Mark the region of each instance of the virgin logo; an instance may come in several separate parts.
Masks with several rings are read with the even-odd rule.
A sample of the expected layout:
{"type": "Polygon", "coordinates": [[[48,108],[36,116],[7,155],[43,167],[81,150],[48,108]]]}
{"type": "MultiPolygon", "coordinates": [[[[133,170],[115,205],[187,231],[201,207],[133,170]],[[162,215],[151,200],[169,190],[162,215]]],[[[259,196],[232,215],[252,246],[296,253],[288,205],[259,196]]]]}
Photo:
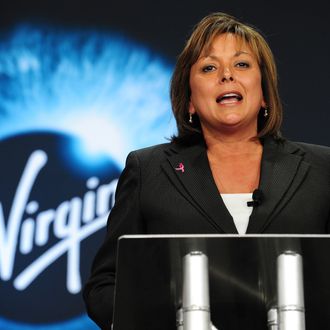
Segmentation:
{"type": "Polygon", "coordinates": [[[115,191],[118,179],[113,180],[107,184],[99,185],[98,177],[90,177],[86,182],[87,190],[83,197],[74,196],[69,200],[64,201],[55,208],[36,212],[39,208],[38,202],[30,199],[30,194],[39,174],[46,165],[48,158],[46,153],[42,150],[34,150],[28,159],[18,184],[10,209],[8,219],[5,218],[2,204],[0,201],[0,278],[5,281],[13,280],[14,287],[18,290],[24,290],[46,269],[60,257],[67,253],[66,288],[72,294],[78,293],[81,289],[80,262],[80,245],[83,240],[105,226],[107,216],[114,202],[115,191]],[[18,252],[25,256],[37,247],[46,246],[49,242],[51,231],[58,240],[44,252],[16,275],[14,276],[15,257],[18,252]],[[30,215],[34,214],[34,219],[30,215]]]}

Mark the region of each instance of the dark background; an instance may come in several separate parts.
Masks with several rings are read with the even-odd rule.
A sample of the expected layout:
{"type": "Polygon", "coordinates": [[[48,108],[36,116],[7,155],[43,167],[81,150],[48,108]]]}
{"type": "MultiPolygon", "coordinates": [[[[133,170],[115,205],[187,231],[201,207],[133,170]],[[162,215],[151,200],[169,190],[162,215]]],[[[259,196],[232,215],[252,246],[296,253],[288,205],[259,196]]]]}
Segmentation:
{"type": "MultiPolygon", "coordinates": [[[[302,1],[232,0],[223,1],[207,0],[191,1],[185,0],[169,0],[165,1],[149,0],[136,1],[110,0],[0,0],[0,35],[21,23],[36,23],[76,29],[100,30],[119,33],[165,57],[170,63],[174,63],[193,27],[200,19],[211,12],[222,11],[233,15],[255,26],[261,30],[272,48],[278,66],[280,93],[284,106],[284,114],[283,135],[289,139],[330,146],[330,94],[329,89],[330,67],[330,40],[329,33],[330,13],[326,10],[327,0],[302,1]]],[[[92,260],[90,253],[95,253],[101,238],[94,234],[92,243],[95,247],[91,249],[84,248],[80,253],[87,259],[92,260]]],[[[79,304],[72,303],[72,310],[79,308],[83,309],[82,297],[78,296],[73,299],[80,299],[79,304]]],[[[55,275],[57,279],[64,275],[62,271],[55,275]]],[[[4,189],[10,199],[13,194],[4,189]]],[[[41,316],[39,322],[43,322],[46,314],[41,316]]],[[[39,308],[36,303],[31,308],[39,308]]],[[[53,284],[53,289],[60,293],[53,284]]],[[[86,262],[84,267],[91,266],[86,262]]],[[[11,295],[12,302],[16,298],[11,295]]],[[[105,234],[101,231],[98,235],[105,234]]],[[[8,310],[12,305],[8,304],[8,310]]]]}
{"type": "Polygon", "coordinates": [[[284,136],[294,140],[330,145],[329,114],[330,109],[329,90],[330,66],[330,44],[329,29],[330,15],[326,8],[326,0],[306,1],[249,1],[241,0],[219,1],[210,0],[196,1],[179,0],[157,1],[152,0],[134,1],[88,0],[22,0],[2,1],[0,8],[0,29],[5,30],[19,22],[43,22],[61,26],[94,28],[122,33],[131,39],[141,43],[164,55],[173,63],[174,62],[193,26],[205,15],[215,11],[223,11],[233,15],[259,28],[265,35],[274,53],[278,65],[280,90],[285,109],[283,130],[284,136]]]}

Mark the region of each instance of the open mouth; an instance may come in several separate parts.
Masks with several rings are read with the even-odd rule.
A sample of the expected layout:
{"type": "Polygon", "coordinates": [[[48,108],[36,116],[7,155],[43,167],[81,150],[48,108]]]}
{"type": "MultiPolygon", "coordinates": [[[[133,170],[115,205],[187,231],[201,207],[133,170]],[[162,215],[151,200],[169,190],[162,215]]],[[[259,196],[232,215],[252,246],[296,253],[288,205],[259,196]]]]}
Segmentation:
{"type": "Polygon", "coordinates": [[[243,98],[243,97],[240,93],[236,92],[231,92],[229,93],[225,93],[220,95],[216,98],[216,102],[218,103],[225,104],[237,102],[241,101],[243,98]]]}

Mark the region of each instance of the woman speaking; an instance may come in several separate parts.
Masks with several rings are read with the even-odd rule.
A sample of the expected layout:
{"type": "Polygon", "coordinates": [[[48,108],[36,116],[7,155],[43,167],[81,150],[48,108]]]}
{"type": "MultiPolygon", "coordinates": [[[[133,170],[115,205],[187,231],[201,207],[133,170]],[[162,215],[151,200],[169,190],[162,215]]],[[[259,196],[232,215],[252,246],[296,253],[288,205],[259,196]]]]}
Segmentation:
{"type": "Polygon", "coordinates": [[[330,229],[330,148],[308,144],[291,142],[280,136],[282,108],[277,87],[277,73],[272,53],[266,41],[256,29],[226,14],[214,13],[204,18],[195,28],[177,61],[171,83],[171,101],[178,132],[169,143],[151,147],[130,153],[118,184],[115,203],[108,220],[108,230],[105,240],[94,261],[91,276],[83,290],[89,316],[103,329],[110,329],[113,304],[117,238],[125,234],[175,234],[256,233],[317,234],[328,233],[330,229]]]}

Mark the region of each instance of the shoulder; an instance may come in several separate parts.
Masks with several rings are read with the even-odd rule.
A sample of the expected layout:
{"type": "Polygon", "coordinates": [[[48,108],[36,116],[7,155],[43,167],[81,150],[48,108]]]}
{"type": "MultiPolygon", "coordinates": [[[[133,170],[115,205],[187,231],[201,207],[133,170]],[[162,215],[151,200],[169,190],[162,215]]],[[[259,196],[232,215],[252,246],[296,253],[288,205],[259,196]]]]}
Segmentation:
{"type": "Polygon", "coordinates": [[[197,155],[205,150],[204,146],[199,144],[197,145],[189,145],[191,146],[184,145],[174,142],[169,142],[148,147],[130,152],[127,158],[126,165],[127,166],[129,165],[139,167],[147,172],[150,171],[154,173],[165,163],[167,163],[180,155],[185,159],[189,159],[195,155],[197,155]]]}
{"type": "Polygon", "coordinates": [[[128,154],[128,159],[131,158],[135,158],[139,161],[143,162],[153,160],[151,159],[160,160],[165,158],[167,153],[171,150],[172,143],[165,143],[161,144],[155,145],[132,151],[128,154]]]}
{"type": "Polygon", "coordinates": [[[135,164],[138,166],[146,167],[149,166],[155,166],[155,164],[159,164],[166,160],[169,155],[175,153],[176,146],[175,143],[164,143],[162,144],[155,145],[132,151],[128,154],[126,162],[126,166],[131,164],[135,164]]]}
{"type": "Polygon", "coordinates": [[[157,170],[159,174],[160,164],[165,160],[166,150],[170,149],[171,143],[165,143],[132,151],[127,155],[126,162],[122,172],[119,179],[118,186],[120,187],[135,186],[135,187],[139,186],[141,178],[149,177],[150,175],[154,175],[157,170]]]}
{"type": "Polygon", "coordinates": [[[284,143],[291,146],[292,149],[292,147],[296,147],[297,149],[296,153],[302,155],[305,161],[309,162],[313,164],[318,165],[322,167],[326,167],[330,168],[330,147],[325,146],[321,145],[299,142],[285,141],[284,143]]]}
{"type": "Polygon", "coordinates": [[[309,153],[309,154],[322,157],[323,156],[329,158],[330,156],[330,147],[325,146],[321,145],[312,144],[301,142],[295,142],[299,147],[307,153],[309,153]]]}
{"type": "Polygon", "coordinates": [[[301,150],[305,153],[307,157],[314,157],[330,161],[330,147],[325,146],[321,145],[307,143],[301,142],[296,142],[288,141],[287,143],[295,144],[301,150]]]}
{"type": "Polygon", "coordinates": [[[159,144],[143,148],[132,151],[131,154],[133,154],[139,157],[140,158],[152,157],[154,155],[158,155],[162,154],[172,147],[172,143],[161,143],[163,144],[159,144]]]}
{"type": "Polygon", "coordinates": [[[330,148],[326,146],[319,145],[302,142],[291,141],[283,138],[279,140],[275,140],[275,139],[271,137],[267,137],[264,141],[264,147],[273,155],[277,155],[281,154],[285,156],[290,155],[303,158],[301,159],[308,163],[309,163],[318,167],[326,168],[330,169],[330,148]]]}

